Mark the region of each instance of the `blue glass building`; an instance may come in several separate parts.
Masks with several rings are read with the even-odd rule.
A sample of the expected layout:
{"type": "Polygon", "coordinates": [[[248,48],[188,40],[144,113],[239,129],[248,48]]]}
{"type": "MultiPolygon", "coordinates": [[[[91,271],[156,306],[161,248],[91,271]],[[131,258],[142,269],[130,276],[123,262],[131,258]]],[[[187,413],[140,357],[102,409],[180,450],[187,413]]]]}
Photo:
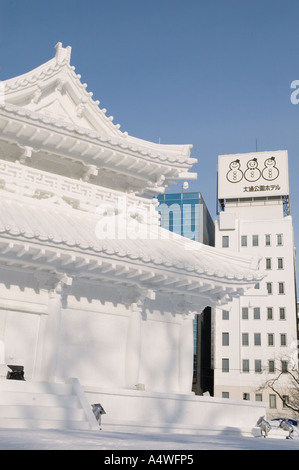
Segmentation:
{"type": "MultiPolygon", "coordinates": [[[[182,189],[181,193],[170,193],[157,196],[159,202],[158,209],[160,216],[160,225],[164,228],[190,239],[207,245],[214,246],[215,242],[215,230],[214,223],[200,192],[184,192],[182,189]]],[[[194,360],[193,383],[193,391],[197,394],[201,394],[208,391],[213,396],[213,371],[211,365],[212,346],[211,341],[211,308],[207,306],[201,315],[197,315],[194,321],[194,360]]]]}
{"type": "Polygon", "coordinates": [[[199,192],[182,192],[180,193],[164,194],[158,196],[159,205],[158,208],[161,218],[160,220],[161,226],[171,231],[179,234],[193,240],[212,246],[214,246],[214,224],[203,199],[199,192]]]}

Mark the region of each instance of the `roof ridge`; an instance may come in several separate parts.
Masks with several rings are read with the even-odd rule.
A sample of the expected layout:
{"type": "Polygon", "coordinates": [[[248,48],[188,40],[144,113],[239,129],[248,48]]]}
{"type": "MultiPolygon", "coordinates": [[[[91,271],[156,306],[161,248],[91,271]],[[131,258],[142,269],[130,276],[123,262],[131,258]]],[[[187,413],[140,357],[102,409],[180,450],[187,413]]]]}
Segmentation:
{"type": "MultiPolygon", "coordinates": [[[[122,136],[107,136],[103,135],[96,130],[89,129],[70,122],[56,119],[52,116],[48,116],[40,112],[21,107],[11,103],[2,104],[0,101],[0,109],[33,119],[35,121],[39,120],[45,124],[49,124],[61,129],[63,129],[69,132],[75,131],[82,136],[84,135],[93,140],[99,140],[102,142],[106,142],[111,145],[125,148],[134,153],[142,155],[143,159],[153,158],[165,163],[166,162],[182,164],[185,168],[187,164],[188,169],[192,167],[195,159],[191,159],[188,155],[184,161],[182,155],[176,155],[169,153],[155,152],[151,149],[144,148],[140,145],[137,145],[126,140],[124,135],[122,136]]],[[[146,145],[146,141],[144,141],[144,146],[146,145]]],[[[191,179],[192,174],[189,175],[191,179]]]]}

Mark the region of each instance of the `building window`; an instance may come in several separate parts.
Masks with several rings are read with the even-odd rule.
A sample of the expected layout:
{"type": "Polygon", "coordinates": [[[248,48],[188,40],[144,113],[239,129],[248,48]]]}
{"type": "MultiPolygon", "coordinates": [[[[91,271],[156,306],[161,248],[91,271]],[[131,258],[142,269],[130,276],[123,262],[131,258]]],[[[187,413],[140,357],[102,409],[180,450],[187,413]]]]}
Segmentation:
{"type": "Polygon", "coordinates": [[[242,235],[241,238],[241,246],[243,247],[247,247],[247,237],[246,235],[242,235]]]}
{"type": "Polygon", "coordinates": [[[227,310],[222,310],[222,320],[229,320],[229,311],[227,310]]]}
{"type": "Polygon", "coordinates": [[[222,392],[222,398],[229,398],[229,392],[222,392]]]}
{"type": "Polygon", "coordinates": [[[248,318],[248,307],[242,307],[242,318],[243,320],[247,320],[248,318]]]}
{"type": "Polygon", "coordinates": [[[260,307],[254,307],[254,319],[260,319],[260,307]]]}
{"type": "Polygon", "coordinates": [[[270,234],[266,234],[265,237],[265,245],[267,246],[271,246],[271,236],[270,234]]]}
{"type": "Polygon", "coordinates": [[[284,307],[280,307],[279,310],[279,319],[281,320],[285,320],[286,318],[285,313],[285,309],[284,307]]]}
{"type": "Polygon", "coordinates": [[[249,334],[247,333],[242,333],[242,346],[249,346],[249,334]]]}
{"type": "Polygon", "coordinates": [[[229,346],[229,333],[227,332],[223,332],[222,335],[222,346],[229,346]]]}
{"type": "Polygon", "coordinates": [[[282,346],[286,346],[287,344],[286,338],[286,334],[280,334],[280,345],[282,346]]]}
{"type": "Polygon", "coordinates": [[[284,282],[279,282],[278,284],[278,288],[279,294],[285,294],[284,282]]]}
{"type": "Polygon", "coordinates": [[[257,346],[261,346],[261,334],[259,333],[254,333],[254,345],[257,346]]]}
{"type": "Polygon", "coordinates": [[[270,258],[266,258],[266,268],[267,270],[271,270],[272,268],[272,259],[270,258]]]}
{"type": "Polygon", "coordinates": [[[262,402],[263,401],[262,398],[262,394],[260,393],[256,393],[255,396],[255,401],[262,402]]]}
{"type": "Polygon", "coordinates": [[[282,246],[283,244],[283,235],[281,234],[277,234],[277,246],[282,246]]]}
{"type": "Polygon", "coordinates": [[[250,399],[250,394],[248,393],[243,393],[243,400],[245,400],[249,401],[250,399]]]}
{"type": "Polygon", "coordinates": [[[222,236],[222,248],[228,248],[229,246],[229,236],[222,236]]]}
{"type": "Polygon", "coordinates": [[[273,333],[269,333],[268,336],[268,346],[274,346],[274,335],[273,333]]]}
{"type": "Polygon", "coordinates": [[[267,282],[266,284],[267,292],[268,294],[272,294],[272,282],[267,282]]]}
{"type": "Polygon", "coordinates": [[[262,361],[260,360],[255,360],[255,373],[261,373],[262,371],[262,361]]]}
{"type": "Polygon", "coordinates": [[[269,320],[273,320],[273,309],[272,307],[268,307],[267,310],[267,319],[269,320]]]}
{"type": "Polygon", "coordinates": [[[229,359],[227,358],[223,358],[222,361],[222,372],[227,372],[225,373],[229,372],[229,359]]]}
{"type": "Polygon", "coordinates": [[[284,360],[282,360],[281,363],[281,369],[282,373],[287,373],[288,371],[288,361],[284,360]]]}
{"type": "Polygon", "coordinates": [[[275,362],[274,360],[270,360],[269,359],[268,364],[269,373],[275,373],[275,362]]]}
{"type": "Polygon", "coordinates": [[[252,246],[259,246],[259,236],[257,235],[252,235],[252,246]]]}
{"type": "Polygon", "coordinates": [[[283,404],[283,408],[287,408],[287,404],[289,403],[289,396],[287,395],[283,395],[282,398],[283,404]]]}
{"type": "Polygon", "coordinates": [[[276,395],[274,394],[270,394],[269,397],[269,407],[272,409],[276,409],[276,395]]]}
{"type": "Polygon", "coordinates": [[[278,265],[278,269],[284,269],[284,267],[283,258],[279,258],[277,259],[278,265]]]}
{"type": "Polygon", "coordinates": [[[245,373],[249,373],[249,360],[247,359],[243,359],[242,364],[242,372],[245,373]]]}

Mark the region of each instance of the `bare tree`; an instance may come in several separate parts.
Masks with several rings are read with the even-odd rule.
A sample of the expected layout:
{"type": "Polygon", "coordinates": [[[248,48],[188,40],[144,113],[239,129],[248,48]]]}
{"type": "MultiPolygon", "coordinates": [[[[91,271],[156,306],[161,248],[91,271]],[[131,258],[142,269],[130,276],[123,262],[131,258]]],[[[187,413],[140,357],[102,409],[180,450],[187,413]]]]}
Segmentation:
{"type": "Polygon", "coordinates": [[[278,373],[275,377],[266,379],[264,383],[259,387],[259,391],[267,389],[270,389],[277,394],[277,395],[283,403],[285,408],[287,408],[295,413],[299,415],[299,373],[298,369],[290,370],[284,369],[278,371],[278,373]]]}

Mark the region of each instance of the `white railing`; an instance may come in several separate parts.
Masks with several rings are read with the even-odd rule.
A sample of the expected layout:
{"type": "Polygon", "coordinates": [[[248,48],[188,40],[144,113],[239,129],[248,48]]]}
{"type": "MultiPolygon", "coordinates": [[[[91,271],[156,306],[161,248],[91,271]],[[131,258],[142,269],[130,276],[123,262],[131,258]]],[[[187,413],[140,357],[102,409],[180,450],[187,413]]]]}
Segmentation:
{"type": "Polygon", "coordinates": [[[53,196],[63,199],[77,209],[94,213],[99,208],[107,207],[114,208],[116,214],[123,207],[127,206],[148,210],[152,212],[153,204],[153,200],[144,198],[114,190],[55,174],[25,166],[18,162],[14,163],[1,160],[0,163],[0,187],[4,190],[22,195],[41,199],[53,196]]]}

